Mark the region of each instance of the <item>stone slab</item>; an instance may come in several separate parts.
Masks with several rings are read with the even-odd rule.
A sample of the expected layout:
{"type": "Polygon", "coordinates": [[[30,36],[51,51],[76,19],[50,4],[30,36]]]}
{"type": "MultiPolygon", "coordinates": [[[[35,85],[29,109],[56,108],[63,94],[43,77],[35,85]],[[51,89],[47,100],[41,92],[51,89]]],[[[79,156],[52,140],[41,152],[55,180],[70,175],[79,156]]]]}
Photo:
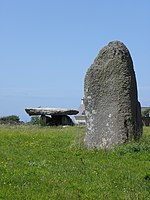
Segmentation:
{"type": "Polygon", "coordinates": [[[78,110],[63,108],[26,108],[25,110],[29,116],[40,115],[75,115],[79,113],[79,112],[78,110]]]}

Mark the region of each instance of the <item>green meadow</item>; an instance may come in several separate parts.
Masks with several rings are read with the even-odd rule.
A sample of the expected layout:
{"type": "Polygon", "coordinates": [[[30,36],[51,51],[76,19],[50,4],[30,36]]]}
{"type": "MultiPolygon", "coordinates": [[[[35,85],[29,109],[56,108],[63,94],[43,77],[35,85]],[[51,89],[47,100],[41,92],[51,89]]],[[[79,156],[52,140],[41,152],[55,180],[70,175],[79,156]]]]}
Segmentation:
{"type": "Polygon", "coordinates": [[[80,127],[76,126],[72,127],[56,127],[20,126],[0,126],[0,200],[81,200],[134,200],[150,200],[150,128],[145,126],[143,136],[139,142],[122,145],[112,150],[88,150],[83,147],[83,139],[86,132],[85,127],[80,127]]]}

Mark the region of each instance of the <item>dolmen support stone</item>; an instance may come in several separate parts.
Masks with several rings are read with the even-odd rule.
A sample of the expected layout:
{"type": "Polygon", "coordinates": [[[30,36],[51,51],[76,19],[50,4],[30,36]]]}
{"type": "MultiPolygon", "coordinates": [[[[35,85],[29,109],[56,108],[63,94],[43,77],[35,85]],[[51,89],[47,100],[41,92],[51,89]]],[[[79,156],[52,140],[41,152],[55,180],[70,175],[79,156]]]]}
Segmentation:
{"type": "Polygon", "coordinates": [[[137,140],[141,137],[143,129],[142,125],[141,114],[141,107],[138,101],[137,92],[137,87],[134,69],[132,59],[128,50],[126,46],[122,42],[118,41],[113,41],[103,48],[101,50],[98,55],[95,59],[94,62],[87,71],[84,82],[84,90],[85,100],[84,98],[86,121],[87,129],[87,133],[85,137],[84,142],[87,148],[111,148],[118,144],[124,143],[128,141],[137,140]]]}
{"type": "Polygon", "coordinates": [[[68,115],[74,115],[78,114],[79,111],[73,109],[59,108],[26,108],[25,111],[30,115],[28,116],[33,116],[40,115],[41,117],[41,125],[51,126],[66,125],[74,125],[73,121],[72,120],[68,115]]]}

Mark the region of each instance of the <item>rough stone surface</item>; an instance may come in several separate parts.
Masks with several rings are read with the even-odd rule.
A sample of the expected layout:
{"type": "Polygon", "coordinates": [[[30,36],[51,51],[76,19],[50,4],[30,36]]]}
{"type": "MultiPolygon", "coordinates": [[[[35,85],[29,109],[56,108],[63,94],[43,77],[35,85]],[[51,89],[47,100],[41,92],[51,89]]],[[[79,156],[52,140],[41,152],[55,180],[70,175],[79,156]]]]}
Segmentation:
{"type": "Polygon", "coordinates": [[[72,120],[69,116],[65,115],[52,115],[51,117],[43,115],[41,115],[41,119],[43,123],[40,123],[44,126],[55,126],[64,125],[62,126],[66,125],[73,126],[74,124],[72,120]]]}
{"type": "Polygon", "coordinates": [[[86,119],[87,128],[87,132],[86,136],[84,140],[85,144],[88,148],[112,148],[114,145],[134,140],[139,139],[142,134],[141,108],[137,98],[137,89],[136,80],[132,60],[130,54],[128,50],[124,44],[118,41],[113,41],[103,48],[101,50],[96,58],[93,63],[88,70],[85,77],[84,87],[85,99],[84,99],[86,119]]]}
{"type": "Polygon", "coordinates": [[[79,113],[79,111],[71,109],[59,108],[26,108],[25,110],[30,116],[35,115],[75,115],[79,113]]]}

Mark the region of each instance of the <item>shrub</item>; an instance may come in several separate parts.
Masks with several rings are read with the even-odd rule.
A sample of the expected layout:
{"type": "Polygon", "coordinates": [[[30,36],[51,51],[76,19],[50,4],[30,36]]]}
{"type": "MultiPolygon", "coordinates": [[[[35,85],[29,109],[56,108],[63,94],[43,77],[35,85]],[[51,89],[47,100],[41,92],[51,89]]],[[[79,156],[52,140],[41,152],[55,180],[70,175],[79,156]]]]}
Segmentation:
{"type": "Polygon", "coordinates": [[[31,117],[30,124],[35,125],[40,125],[40,117],[36,117],[38,116],[34,117],[31,117]]]}
{"type": "Polygon", "coordinates": [[[19,117],[15,115],[10,115],[12,116],[1,117],[0,120],[0,124],[16,124],[20,123],[20,121],[19,117]]]}
{"type": "Polygon", "coordinates": [[[146,108],[148,109],[143,110],[141,114],[142,114],[142,117],[149,117],[150,109],[150,108],[146,108]]]}

